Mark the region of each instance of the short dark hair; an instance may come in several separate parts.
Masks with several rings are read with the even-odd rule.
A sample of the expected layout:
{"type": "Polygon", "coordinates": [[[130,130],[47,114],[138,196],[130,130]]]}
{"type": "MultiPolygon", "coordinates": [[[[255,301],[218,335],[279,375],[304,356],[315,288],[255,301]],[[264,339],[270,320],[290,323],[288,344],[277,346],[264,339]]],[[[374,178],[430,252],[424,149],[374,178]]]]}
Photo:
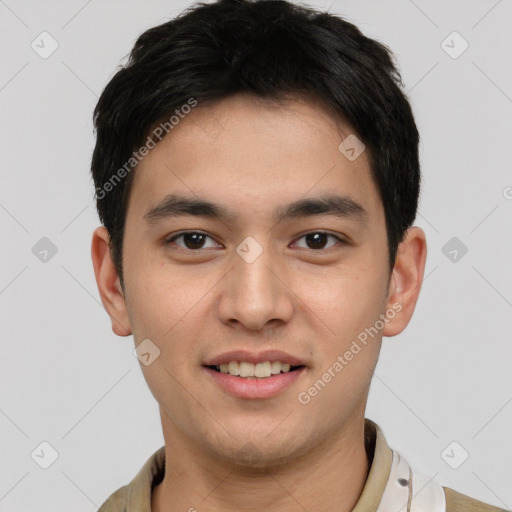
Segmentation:
{"type": "Polygon", "coordinates": [[[338,16],[280,0],[219,0],[213,3],[199,3],[181,13],[178,17],[148,30],[138,37],[125,66],[121,67],[104,89],[94,111],[94,123],[97,139],[92,158],[91,168],[96,190],[95,198],[100,220],[109,233],[111,254],[123,286],[122,246],[128,200],[137,161],[134,156],[145,140],[154,140],[150,130],[192,100],[199,103],[219,100],[243,91],[265,99],[279,99],[295,93],[308,95],[320,100],[357,134],[367,148],[372,176],[380,195],[385,213],[390,270],[394,265],[398,246],[416,216],[420,185],[420,170],[418,154],[419,135],[393,55],[385,45],[363,35],[357,27],[338,16]]]}

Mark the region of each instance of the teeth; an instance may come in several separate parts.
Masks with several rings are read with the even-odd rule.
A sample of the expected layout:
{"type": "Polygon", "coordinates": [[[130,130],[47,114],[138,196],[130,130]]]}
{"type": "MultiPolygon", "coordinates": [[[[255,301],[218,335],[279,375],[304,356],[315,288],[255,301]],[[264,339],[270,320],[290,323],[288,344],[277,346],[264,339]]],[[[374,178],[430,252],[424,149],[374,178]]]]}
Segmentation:
{"type": "Polygon", "coordinates": [[[217,366],[221,373],[228,374],[245,378],[255,377],[258,378],[267,378],[273,375],[276,375],[282,372],[286,373],[290,371],[290,363],[282,363],[279,361],[267,361],[255,364],[247,362],[230,361],[229,363],[224,363],[217,366]]]}
{"type": "Polygon", "coordinates": [[[282,363],[281,363],[278,361],[273,361],[271,364],[271,373],[274,374],[279,374],[281,371],[282,363]]]}
{"type": "Polygon", "coordinates": [[[266,362],[255,364],[254,376],[259,377],[270,377],[271,375],[271,366],[269,361],[266,362]]]}
{"type": "Polygon", "coordinates": [[[239,367],[238,362],[234,361],[230,361],[228,365],[228,373],[231,375],[238,376],[239,374],[239,367]]]}
{"type": "Polygon", "coordinates": [[[255,365],[252,363],[245,362],[241,362],[239,365],[239,373],[240,377],[253,377],[254,375],[254,369],[255,365]]]}

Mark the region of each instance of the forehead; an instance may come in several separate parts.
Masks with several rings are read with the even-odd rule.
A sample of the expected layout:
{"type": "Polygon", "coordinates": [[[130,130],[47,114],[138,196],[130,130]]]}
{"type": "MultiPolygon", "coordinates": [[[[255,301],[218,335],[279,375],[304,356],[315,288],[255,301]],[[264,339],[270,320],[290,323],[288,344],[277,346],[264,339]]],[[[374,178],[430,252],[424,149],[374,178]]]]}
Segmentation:
{"type": "Polygon", "coordinates": [[[365,151],[354,160],[350,160],[339,148],[341,142],[347,138],[356,136],[351,129],[318,101],[292,96],[278,102],[255,97],[247,94],[240,94],[207,104],[199,104],[189,113],[180,117],[179,122],[137,166],[131,191],[129,211],[135,209],[140,217],[142,209],[171,193],[177,191],[231,204],[235,209],[245,209],[249,203],[253,213],[271,203],[276,206],[287,199],[291,202],[305,196],[330,194],[334,192],[347,195],[363,204],[366,210],[377,215],[381,207],[378,193],[370,173],[369,160],[365,151]]]}

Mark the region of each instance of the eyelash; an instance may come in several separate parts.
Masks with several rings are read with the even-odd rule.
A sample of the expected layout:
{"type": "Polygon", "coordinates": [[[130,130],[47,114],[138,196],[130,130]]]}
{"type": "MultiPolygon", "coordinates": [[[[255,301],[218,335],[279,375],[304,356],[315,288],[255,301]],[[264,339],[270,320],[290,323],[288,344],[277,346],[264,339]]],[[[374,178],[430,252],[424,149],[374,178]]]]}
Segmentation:
{"type": "MultiPolygon", "coordinates": [[[[211,236],[204,232],[200,231],[183,231],[173,235],[165,239],[165,245],[169,245],[175,241],[178,238],[186,234],[198,234],[203,235],[214,240],[211,236]]],[[[299,240],[309,235],[314,234],[321,234],[336,239],[339,244],[344,245],[349,244],[345,240],[331,233],[323,231],[311,231],[300,236],[297,240],[299,240]]],[[[189,249],[185,247],[177,246],[181,249],[188,252],[199,252],[205,249],[202,248],[196,249],[189,249]]],[[[335,246],[331,246],[331,247],[319,249],[313,249],[305,248],[314,252],[318,252],[327,251],[335,246]]]]}

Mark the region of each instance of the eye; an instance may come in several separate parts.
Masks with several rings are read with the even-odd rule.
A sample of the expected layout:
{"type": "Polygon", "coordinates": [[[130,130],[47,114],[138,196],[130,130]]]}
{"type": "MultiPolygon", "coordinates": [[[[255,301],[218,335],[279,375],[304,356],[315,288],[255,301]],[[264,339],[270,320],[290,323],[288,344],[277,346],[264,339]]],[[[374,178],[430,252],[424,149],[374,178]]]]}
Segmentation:
{"type": "Polygon", "coordinates": [[[211,239],[214,243],[210,247],[214,247],[218,245],[212,238],[204,233],[196,231],[189,231],[187,232],[183,232],[176,234],[169,238],[165,240],[166,245],[174,242],[179,239],[183,239],[183,245],[176,243],[179,247],[188,250],[195,250],[209,248],[204,245],[206,239],[211,239]]]}
{"type": "MultiPolygon", "coordinates": [[[[340,238],[334,235],[324,232],[312,232],[304,235],[297,240],[305,239],[306,246],[301,246],[304,248],[316,250],[327,249],[333,247],[337,242],[342,244],[346,244],[346,242],[340,238]],[[328,246],[326,246],[327,241],[329,237],[334,240],[334,243],[328,246]]],[[[294,243],[297,244],[297,242],[294,243]]]]}
{"type": "MultiPolygon", "coordinates": [[[[186,250],[195,251],[220,246],[214,239],[205,233],[197,231],[187,231],[178,233],[171,236],[164,241],[166,245],[174,243],[179,247],[186,250]],[[208,238],[211,241],[209,245],[205,245],[208,238]],[[176,241],[181,239],[181,244],[176,241]]],[[[311,232],[301,236],[298,240],[304,239],[306,245],[302,245],[296,242],[292,245],[307,249],[318,250],[328,249],[338,244],[347,244],[344,240],[339,237],[329,233],[319,231],[317,232],[311,232]],[[332,243],[328,245],[328,239],[331,239],[332,243]]]]}

